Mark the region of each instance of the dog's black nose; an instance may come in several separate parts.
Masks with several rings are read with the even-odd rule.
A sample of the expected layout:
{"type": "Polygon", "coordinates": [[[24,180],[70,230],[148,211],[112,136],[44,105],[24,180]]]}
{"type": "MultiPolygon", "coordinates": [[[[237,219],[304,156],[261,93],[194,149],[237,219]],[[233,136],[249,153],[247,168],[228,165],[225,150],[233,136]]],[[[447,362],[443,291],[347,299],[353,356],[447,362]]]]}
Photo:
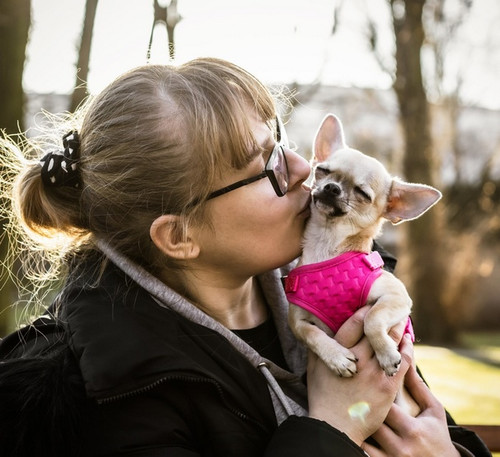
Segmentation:
{"type": "Polygon", "coordinates": [[[333,196],[337,196],[341,194],[341,189],[339,185],[335,183],[328,183],[323,187],[323,191],[327,194],[333,196]]]}

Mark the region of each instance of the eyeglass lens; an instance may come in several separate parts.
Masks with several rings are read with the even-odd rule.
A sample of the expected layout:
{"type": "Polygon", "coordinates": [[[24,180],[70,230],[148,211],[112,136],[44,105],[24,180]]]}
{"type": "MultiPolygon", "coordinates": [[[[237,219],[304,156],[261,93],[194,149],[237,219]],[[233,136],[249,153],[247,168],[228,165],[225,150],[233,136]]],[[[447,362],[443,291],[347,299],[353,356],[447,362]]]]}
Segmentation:
{"type": "Polygon", "coordinates": [[[285,195],[288,189],[288,166],[286,161],[286,157],[284,151],[283,146],[277,144],[266,166],[266,171],[267,175],[272,174],[271,182],[273,182],[273,186],[277,187],[277,194],[281,196],[285,195]]]}
{"type": "Polygon", "coordinates": [[[288,168],[285,157],[283,147],[280,146],[279,149],[282,154],[278,154],[278,158],[277,163],[275,168],[276,174],[280,188],[284,194],[288,189],[288,168]]]}

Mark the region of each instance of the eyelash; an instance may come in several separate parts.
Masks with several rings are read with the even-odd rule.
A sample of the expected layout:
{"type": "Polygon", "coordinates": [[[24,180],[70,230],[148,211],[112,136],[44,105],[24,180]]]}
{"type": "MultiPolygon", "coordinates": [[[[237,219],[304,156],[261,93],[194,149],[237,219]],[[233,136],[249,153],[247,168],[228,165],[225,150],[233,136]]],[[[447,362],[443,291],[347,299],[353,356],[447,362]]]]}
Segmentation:
{"type": "Polygon", "coordinates": [[[316,173],[319,174],[323,175],[331,173],[329,172],[331,171],[325,168],[320,167],[316,167],[316,173]]]}
{"type": "Polygon", "coordinates": [[[370,195],[364,191],[361,187],[357,186],[354,189],[356,193],[362,197],[364,199],[371,203],[372,201],[372,199],[370,195]]]}

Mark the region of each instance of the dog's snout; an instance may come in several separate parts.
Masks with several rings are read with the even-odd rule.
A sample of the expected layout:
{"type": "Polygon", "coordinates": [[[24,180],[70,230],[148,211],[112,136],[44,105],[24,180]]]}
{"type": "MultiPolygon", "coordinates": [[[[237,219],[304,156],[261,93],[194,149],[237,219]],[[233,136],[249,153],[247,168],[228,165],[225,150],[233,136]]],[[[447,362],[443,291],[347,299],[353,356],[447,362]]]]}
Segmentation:
{"type": "Polygon", "coordinates": [[[335,182],[329,182],[321,186],[314,189],[312,193],[312,196],[314,204],[318,209],[329,217],[339,217],[346,214],[346,202],[341,185],[335,182]]]}
{"type": "Polygon", "coordinates": [[[341,194],[341,189],[339,185],[335,183],[328,183],[323,187],[323,191],[329,195],[333,196],[337,196],[341,194]]]}

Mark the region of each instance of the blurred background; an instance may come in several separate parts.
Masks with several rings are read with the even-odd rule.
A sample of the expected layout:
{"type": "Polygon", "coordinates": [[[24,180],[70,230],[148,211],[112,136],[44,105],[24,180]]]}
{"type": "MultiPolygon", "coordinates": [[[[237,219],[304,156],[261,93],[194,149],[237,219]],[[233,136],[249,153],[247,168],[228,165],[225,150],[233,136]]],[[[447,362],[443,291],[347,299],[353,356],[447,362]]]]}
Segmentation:
{"type": "MultiPolygon", "coordinates": [[[[500,378],[500,135],[500,2],[494,0],[65,0],[0,0],[0,127],[9,134],[27,130],[29,136],[36,135],[40,109],[54,113],[74,110],[88,93],[97,93],[123,71],[147,63],[180,63],[199,56],[222,57],[243,66],[270,86],[284,90],[291,97],[292,107],[282,107],[288,133],[303,157],[310,158],[312,138],[322,118],[331,111],[343,120],[348,144],[382,160],[393,173],[409,181],[430,184],[442,190],[444,199],[421,219],[395,227],[386,224],[381,244],[399,257],[396,273],[406,282],[414,301],[413,315],[423,365],[429,365],[447,405],[461,399],[466,391],[474,404],[493,405],[495,411],[459,419],[500,424],[500,397],[493,392],[500,378]],[[443,375],[443,368],[455,358],[465,365],[461,372],[443,375]],[[467,384],[453,391],[448,381],[459,378],[467,384]],[[483,373],[485,377],[470,381],[471,373],[483,373]],[[472,384],[481,386],[473,393],[472,384]]],[[[17,294],[4,268],[0,298],[0,337],[19,324],[15,305],[17,294]]],[[[5,257],[8,241],[4,235],[0,256],[5,257]]]]}

